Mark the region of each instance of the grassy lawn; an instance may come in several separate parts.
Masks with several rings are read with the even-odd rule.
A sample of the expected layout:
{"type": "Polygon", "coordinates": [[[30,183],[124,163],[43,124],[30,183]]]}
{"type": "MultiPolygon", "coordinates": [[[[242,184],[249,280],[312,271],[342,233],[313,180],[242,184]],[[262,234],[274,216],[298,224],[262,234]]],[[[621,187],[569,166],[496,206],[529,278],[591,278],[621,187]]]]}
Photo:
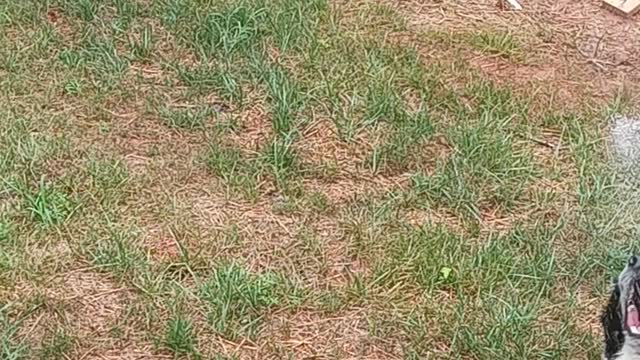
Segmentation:
{"type": "MultiPolygon", "coordinates": [[[[599,312],[606,299],[608,281],[637,247],[636,205],[620,188],[617,175],[607,167],[606,115],[634,107],[634,99],[623,85],[604,95],[592,92],[591,81],[606,78],[599,63],[582,62],[563,74],[577,74],[571,86],[553,77],[541,82],[522,80],[529,69],[549,70],[548,49],[565,41],[489,23],[459,26],[463,14],[441,10],[423,13],[390,1],[268,0],[8,0],[0,2],[0,359],[594,359],[600,351],[599,312]]],[[[491,16],[520,19],[527,14],[495,13],[491,16]]]]}

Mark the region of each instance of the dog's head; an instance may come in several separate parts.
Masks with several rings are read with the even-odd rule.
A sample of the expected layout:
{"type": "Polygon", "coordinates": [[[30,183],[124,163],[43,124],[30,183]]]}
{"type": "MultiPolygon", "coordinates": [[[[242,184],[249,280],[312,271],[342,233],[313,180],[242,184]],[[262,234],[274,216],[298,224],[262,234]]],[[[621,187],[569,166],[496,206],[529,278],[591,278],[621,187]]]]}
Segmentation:
{"type": "Polygon", "coordinates": [[[612,292],[607,306],[602,316],[602,322],[605,338],[605,348],[604,355],[605,359],[615,359],[622,349],[626,341],[633,339],[640,339],[640,259],[635,256],[631,256],[627,262],[626,266],[614,282],[612,292]]]}

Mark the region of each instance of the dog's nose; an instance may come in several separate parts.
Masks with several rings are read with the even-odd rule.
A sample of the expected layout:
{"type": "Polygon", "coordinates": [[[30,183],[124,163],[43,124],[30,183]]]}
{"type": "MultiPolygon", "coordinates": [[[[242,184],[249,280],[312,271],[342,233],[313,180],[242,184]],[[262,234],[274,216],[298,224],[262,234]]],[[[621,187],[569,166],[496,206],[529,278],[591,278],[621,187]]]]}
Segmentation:
{"type": "Polygon", "coordinates": [[[635,266],[638,262],[638,258],[636,256],[632,256],[629,258],[628,265],[631,266],[635,266]]]}

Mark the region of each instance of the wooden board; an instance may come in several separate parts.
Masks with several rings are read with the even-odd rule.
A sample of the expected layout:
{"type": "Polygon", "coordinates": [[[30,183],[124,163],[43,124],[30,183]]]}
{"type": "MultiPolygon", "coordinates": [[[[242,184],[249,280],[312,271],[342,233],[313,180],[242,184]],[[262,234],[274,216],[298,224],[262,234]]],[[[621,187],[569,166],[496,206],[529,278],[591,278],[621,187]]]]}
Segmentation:
{"type": "Polygon", "coordinates": [[[626,15],[632,15],[637,12],[640,8],[640,0],[603,0],[603,3],[626,15]]]}
{"type": "Polygon", "coordinates": [[[507,0],[508,3],[516,10],[522,10],[522,6],[519,4],[517,0],[507,0]]]}

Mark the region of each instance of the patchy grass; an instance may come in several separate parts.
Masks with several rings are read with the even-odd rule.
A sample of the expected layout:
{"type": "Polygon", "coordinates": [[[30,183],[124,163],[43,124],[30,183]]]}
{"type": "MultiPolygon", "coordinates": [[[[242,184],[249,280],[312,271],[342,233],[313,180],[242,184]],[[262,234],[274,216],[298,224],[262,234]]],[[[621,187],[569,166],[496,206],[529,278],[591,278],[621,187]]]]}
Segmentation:
{"type": "Polygon", "coordinates": [[[338,358],[475,359],[546,358],[560,359],[597,357],[600,345],[596,309],[605,301],[608,277],[617,272],[628,254],[637,250],[637,205],[622,177],[609,168],[601,115],[620,107],[621,97],[609,99],[610,107],[590,97],[584,110],[570,112],[529,84],[491,81],[474,64],[492,60],[518,67],[531,42],[514,28],[499,30],[417,29],[411,17],[395,7],[366,1],[353,3],[318,0],[200,0],[10,1],[0,4],[0,354],[2,359],[119,357],[244,359],[249,358],[338,358]],[[28,312],[42,298],[47,305],[28,312]]]}

